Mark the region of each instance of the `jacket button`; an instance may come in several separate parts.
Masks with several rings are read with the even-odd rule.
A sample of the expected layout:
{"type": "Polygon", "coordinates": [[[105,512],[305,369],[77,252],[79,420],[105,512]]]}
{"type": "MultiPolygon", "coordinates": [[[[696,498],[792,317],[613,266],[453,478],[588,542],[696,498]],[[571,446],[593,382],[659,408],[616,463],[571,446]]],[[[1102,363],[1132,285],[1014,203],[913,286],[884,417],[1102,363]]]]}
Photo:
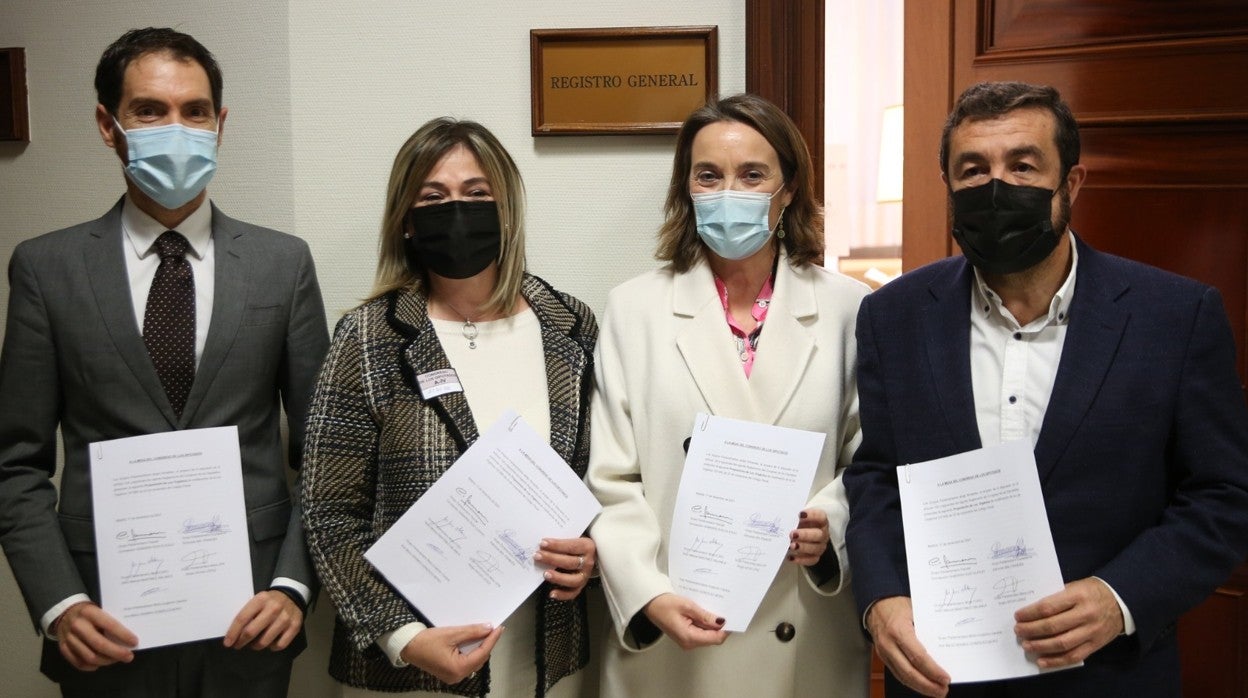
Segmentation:
{"type": "Polygon", "coordinates": [[[782,642],[789,642],[795,637],[795,627],[790,623],[786,622],[782,622],[775,627],[775,636],[782,642]]]}

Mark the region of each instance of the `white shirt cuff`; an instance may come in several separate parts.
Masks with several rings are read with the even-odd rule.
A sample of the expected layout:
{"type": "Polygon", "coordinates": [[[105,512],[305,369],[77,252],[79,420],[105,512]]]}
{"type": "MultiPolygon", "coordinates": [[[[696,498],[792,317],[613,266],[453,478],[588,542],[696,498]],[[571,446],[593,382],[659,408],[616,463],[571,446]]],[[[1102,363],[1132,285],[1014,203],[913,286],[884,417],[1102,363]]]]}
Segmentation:
{"type": "Polygon", "coordinates": [[[274,578],[270,586],[279,586],[291,589],[297,592],[304,600],[305,608],[311,601],[311,590],[305,585],[293,579],[284,577],[274,578]]]}
{"type": "Polygon", "coordinates": [[[1136,628],[1132,615],[1120,596],[1106,581],[1098,577],[1093,577],[1106,586],[1114,597],[1120,609],[1123,619],[1123,626],[1124,624],[1123,634],[1129,636],[1135,634],[1136,628]]]}
{"type": "Polygon", "coordinates": [[[85,594],[74,594],[55,605],[40,618],[40,624],[44,634],[49,640],[56,641],[56,636],[51,633],[50,628],[53,623],[67,610],[74,605],[83,602],[90,602],[91,600],[89,596],[85,594]]]}
{"type": "Polygon", "coordinates": [[[390,661],[395,668],[404,668],[410,665],[401,657],[401,652],[413,638],[428,627],[422,623],[418,622],[412,622],[392,631],[381,634],[375,642],[390,661]]]}

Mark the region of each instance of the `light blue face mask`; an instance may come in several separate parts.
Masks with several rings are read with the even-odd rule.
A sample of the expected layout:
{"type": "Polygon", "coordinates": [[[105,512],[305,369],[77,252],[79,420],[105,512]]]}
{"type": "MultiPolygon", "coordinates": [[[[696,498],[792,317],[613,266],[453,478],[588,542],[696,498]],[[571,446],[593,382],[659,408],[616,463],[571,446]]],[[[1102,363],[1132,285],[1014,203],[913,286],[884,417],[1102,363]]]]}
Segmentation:
{"type": "Polygon", "coordinates": [[[709,193],[692,194],[697,233],[704,243],[717,255],[727,260],[740,260],[755,254],[764,246],[771,235],[769,216],[772,194],[725,189],[709,193]]]}
{"type": "Polygon", "coordinates": [[[189,202],[202,192],[214,175],[217,167],[216,157],[218,132],[191,128],[177,124],[126,131],[114,120],[119,130],[125,135],[128,151],[128,162],[125,168],[126,174],[136,186],[164,208],[175,209],[189,202]]]}

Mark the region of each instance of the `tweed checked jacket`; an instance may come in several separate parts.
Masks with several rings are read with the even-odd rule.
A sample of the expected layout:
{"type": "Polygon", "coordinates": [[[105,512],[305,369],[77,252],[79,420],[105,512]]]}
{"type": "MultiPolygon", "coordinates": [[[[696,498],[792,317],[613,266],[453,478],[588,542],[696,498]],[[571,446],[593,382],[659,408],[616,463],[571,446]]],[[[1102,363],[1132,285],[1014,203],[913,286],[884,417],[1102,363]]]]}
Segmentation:
{"type": "MultiPolygon", "coordinates": [[[[427,315],[427,298],[422,292],[397,291],[363,305],[340,319],[309,412],[301,490],[309,549],[323,584],[338,610],[330,661],[330,675],[348,685],[376,690],[424,690],[481,696],[489,690],[489,665],[474,678],[449,686],[415,667],[395,669],[374,642],[381,635],[414,621],[427,622],[363,558],[363,553],[441,476],[478,436],[466,396],[461,391],[423,400],[416,386],[417,375],[451,367],[427,315]]],[[[542,279],[526,274],[520,291],[540,320],[550,407],[550,445],[583,477],[588,461],[589,439],[588,401],[592,382],[592,357],[598,329],[590,308],[574,298],[554,290],[542,279]]],[[[561,678],[581,668],[588,659],[587,621],[584,594],[570,602],[553,601],[544,588],[538,595],[536,651],[539,696],[561,678]]]]}

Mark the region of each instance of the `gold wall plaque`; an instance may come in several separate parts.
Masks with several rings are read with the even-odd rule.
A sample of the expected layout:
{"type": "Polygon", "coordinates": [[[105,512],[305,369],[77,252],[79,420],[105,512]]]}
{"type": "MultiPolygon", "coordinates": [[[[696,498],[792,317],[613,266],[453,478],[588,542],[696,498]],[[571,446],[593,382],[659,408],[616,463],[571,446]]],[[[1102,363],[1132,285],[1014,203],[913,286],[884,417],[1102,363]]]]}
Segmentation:
{"type": "Polygon", "coordinates": [[[532,135],[661,134],[675,133],[689,113],[717,95],[717,30],[716,26],[531,30],[532,135]]]}

